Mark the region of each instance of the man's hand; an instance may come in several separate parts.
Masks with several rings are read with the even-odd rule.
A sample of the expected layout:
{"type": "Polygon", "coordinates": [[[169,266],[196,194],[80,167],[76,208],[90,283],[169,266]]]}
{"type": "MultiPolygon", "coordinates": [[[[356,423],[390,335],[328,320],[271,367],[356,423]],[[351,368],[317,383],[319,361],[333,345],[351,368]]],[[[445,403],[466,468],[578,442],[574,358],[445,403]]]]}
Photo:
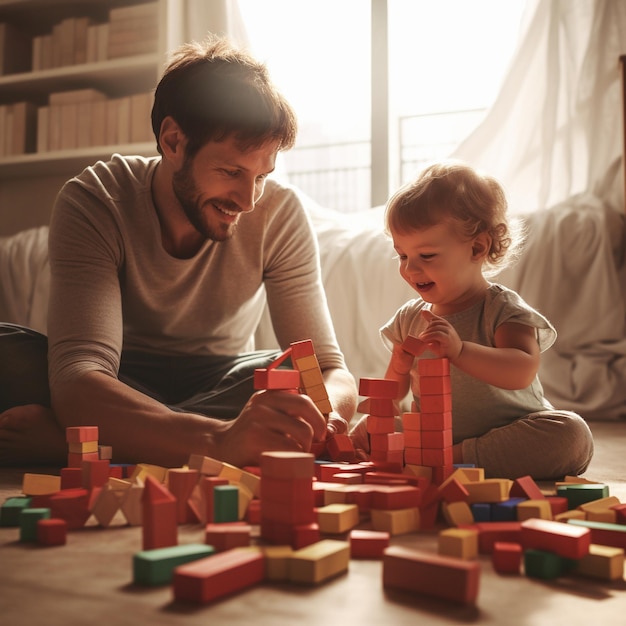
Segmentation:
{"type": "Polygon", "coordinates": [[[313,442],[325,441],[327,427],[325,418],[308,396],[282,391],[265,390],[253,395],[235,420],[223,423],[221,431],[214,436],[219,452],[219,458],[238,467],[249,465],[259,465],[261,453],[272,450],[309,452],[313,442]]]}

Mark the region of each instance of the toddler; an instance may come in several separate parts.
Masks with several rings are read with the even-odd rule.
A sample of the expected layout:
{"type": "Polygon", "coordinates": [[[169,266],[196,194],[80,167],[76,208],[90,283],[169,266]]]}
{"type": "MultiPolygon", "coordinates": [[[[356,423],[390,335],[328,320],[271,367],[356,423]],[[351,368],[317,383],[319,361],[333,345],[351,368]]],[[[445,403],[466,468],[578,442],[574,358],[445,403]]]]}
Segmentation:
{"type": "MultiPolygon", "coordinates": [[[[454,462],[474,464],[491,477],[512,478],[529,475],[537,479],[551,479],[585,472],[594,451],[591,433],[583,418],[571,411],[556,410],[545,398],[537,375],[541,353],[553,344],[557,334],[551,323],[513,291],[487,279],[514,258],[522,236],[506,219],[507,201],[500,183],[460,162],[444,162],[428,166],[415,181],[399,190],[387,204],[384,224],[398,256],[400,276],[417,292],[417,297],[403,305],[381,330],[382,339],[392,352],[385,378],[399,381],[399,401],[412,391],[416,411],[420,410],[418,359],[447,357],[451,365],[454,462]],[[403,350],[402,344],[409,335],[421,340],[424,349],[417,357],[403,350]]],[[[351,431],[355,448],[368,452],[369,446],[364,416],[351,431]]]]}

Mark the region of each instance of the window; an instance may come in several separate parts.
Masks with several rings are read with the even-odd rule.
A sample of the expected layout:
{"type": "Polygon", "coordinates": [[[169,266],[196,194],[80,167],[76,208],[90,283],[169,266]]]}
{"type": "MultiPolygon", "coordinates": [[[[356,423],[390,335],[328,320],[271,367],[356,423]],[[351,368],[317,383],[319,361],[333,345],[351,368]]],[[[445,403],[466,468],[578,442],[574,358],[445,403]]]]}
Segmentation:
{"type": "Polygon", "coordinates": [[[372,198],[371,191],[378,176],[385,180],[384,197],[408,179],[424,161],[446,156],[480,120],[497,93],[516,42],[524,0],[370,0],[319,0],[309,3],[287,0],[239,0],[240,11],[246,27],[252,52],[267,63],[274,80],[295,107],[301,126],[296,148],[282,156],[278,173],[299,186],[321,204],[347,212],[366,208],[382,198],[372,198]],[[372,40],[377,51],[382,43],[388,62],[388,89],[372,71],[372,40]],[[385,101],[386,119],[372,121],[372,98],[385,101]],[[385,154],[372,159],[372,136],[382,133],[385,154]]]}

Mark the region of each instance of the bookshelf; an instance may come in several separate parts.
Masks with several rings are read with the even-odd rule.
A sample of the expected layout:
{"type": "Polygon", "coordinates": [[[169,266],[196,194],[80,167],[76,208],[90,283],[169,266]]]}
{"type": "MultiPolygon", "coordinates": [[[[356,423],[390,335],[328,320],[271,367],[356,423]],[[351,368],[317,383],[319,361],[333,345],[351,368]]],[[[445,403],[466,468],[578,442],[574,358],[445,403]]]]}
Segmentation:
{"type": "Polygon", "coordinates": [[[0,237],[18,228],[47,223],[55,195],[66,180],[97,160],[108,159],[114,152],[149,156],[157,153],[149,122],[152,94],[170,51],[182,42],[181,2],[173,0],[0,0],[0,219],[0,237]]]}

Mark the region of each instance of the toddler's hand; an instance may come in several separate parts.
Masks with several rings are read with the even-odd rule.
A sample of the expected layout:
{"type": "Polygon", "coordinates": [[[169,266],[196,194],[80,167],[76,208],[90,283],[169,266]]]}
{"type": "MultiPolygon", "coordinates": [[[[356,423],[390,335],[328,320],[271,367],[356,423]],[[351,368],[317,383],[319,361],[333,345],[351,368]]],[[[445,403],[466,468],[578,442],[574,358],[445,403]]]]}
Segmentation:
{"type": "Polygon", "coordinates": [[[445,357],[453,361],[459,357],[462,351],[463,343],[453,326],[443,318],[437,316],[428,310],[422,310],[421,315],[428,323],[427,328],[420,334],[418,338],[428,345],[431,351],[441,358],[445,357]]]}

